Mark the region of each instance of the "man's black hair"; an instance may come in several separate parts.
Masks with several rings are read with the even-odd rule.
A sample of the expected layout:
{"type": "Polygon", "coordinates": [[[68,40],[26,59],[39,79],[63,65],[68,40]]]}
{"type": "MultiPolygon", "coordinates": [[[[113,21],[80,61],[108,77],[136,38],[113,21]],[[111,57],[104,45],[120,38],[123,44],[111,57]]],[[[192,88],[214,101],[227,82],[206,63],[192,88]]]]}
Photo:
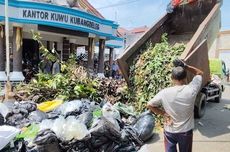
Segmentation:
{"type": "Polygon", "coordinates": [[[187,73],[185,69],[183,67],[179,66],[178,67],[174,67],[172,71],[172,77],[171,75],[172,79],[176,80],[180,80],[178,81],[185,79],[187,77],[187,73]]]}

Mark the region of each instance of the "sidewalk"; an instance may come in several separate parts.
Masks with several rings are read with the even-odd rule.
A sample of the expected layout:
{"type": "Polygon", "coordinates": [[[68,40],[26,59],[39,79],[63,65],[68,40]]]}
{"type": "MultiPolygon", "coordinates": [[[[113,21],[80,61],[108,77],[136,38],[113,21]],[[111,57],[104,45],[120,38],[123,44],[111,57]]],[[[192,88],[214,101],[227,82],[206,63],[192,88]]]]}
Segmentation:
{"type": "MultiPolygon", "coordinates": [[[[196,152],[230,152],[230,110],[224,108],[225,104],[230,104],[230,86],[229,84],[225,86],[225,91],[223,94],[222,100],[220,103],[216,103],[208,102],[205,116],[203,118],[195,120],[195,125],[193,143],[193,151],[196,152]]],[[[164,150],[163,133],[161,132],[157,134],[156,135],[152,141],[143,146],[139,152],[164,152],[164,150]]]]}

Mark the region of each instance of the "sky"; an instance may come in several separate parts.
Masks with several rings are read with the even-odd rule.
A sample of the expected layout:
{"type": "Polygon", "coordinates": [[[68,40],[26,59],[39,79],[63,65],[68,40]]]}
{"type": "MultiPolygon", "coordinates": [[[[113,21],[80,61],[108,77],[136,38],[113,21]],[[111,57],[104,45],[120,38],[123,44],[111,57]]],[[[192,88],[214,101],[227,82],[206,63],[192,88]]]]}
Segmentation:
{"type": "MultiPolygon", "coordinates": [[[[96,8],[97,8],[100,13],[107,19],[115,21],[122,27],[129,29],[146,25],[150,26],[157,22],[157,20],[161,18],[165,13],[165,11],[166,7],[170,0],[87,0],[96,8]]],[[[222,16],[222,26],[221,30],[225,30],[230,29],[230,13],[228,12],[230,8],[230,0],[224,0],[221,10],[222,16]]]]}

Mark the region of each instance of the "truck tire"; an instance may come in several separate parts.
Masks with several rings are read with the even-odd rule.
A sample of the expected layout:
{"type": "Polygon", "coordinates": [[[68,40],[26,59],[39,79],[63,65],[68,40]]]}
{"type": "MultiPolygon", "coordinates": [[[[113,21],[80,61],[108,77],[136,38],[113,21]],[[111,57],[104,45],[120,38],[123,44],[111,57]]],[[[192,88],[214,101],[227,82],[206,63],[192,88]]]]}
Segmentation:
{"type": "Polygon", "coordinates": [[[200,118],[204,116],[206,107],[206,95],[204,93],[200,93],[197,95],[196,102],[194,109],[194,114],[195,118],[200,118]]]}
{"type": "Polygon", "coordinates": [[[219,92],[219,96],[214,99],[214,100],[216,103],[220,103],[222,95],[221,89],[219,92]]]}
{"type": "Polygon", "coordinates": [[[4,125],[4,118],[0,112],[0,126],[4,125]]]}

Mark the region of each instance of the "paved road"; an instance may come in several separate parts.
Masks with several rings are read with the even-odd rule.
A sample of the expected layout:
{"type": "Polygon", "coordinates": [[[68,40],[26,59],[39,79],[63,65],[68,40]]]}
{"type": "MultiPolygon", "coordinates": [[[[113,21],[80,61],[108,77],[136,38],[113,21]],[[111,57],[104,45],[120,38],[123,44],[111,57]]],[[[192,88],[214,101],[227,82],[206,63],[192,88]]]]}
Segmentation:
{"type": "MultiPolygon", "coordinates": [[[[230,85],[227,85],[221,101],[222,102],[218,103],[208,102],[205,116],[203,118],[195,120],[195,126],[193,142],[193,151],[196,152],[230,152],[230,110],[224,108],[225,105],[230,104],[230,85]]],[[[163,152],[164,150],[163,139],[162,132],[158,133],[157,133],[154,139],[143,146],[139,152],[163,152]]]]}

